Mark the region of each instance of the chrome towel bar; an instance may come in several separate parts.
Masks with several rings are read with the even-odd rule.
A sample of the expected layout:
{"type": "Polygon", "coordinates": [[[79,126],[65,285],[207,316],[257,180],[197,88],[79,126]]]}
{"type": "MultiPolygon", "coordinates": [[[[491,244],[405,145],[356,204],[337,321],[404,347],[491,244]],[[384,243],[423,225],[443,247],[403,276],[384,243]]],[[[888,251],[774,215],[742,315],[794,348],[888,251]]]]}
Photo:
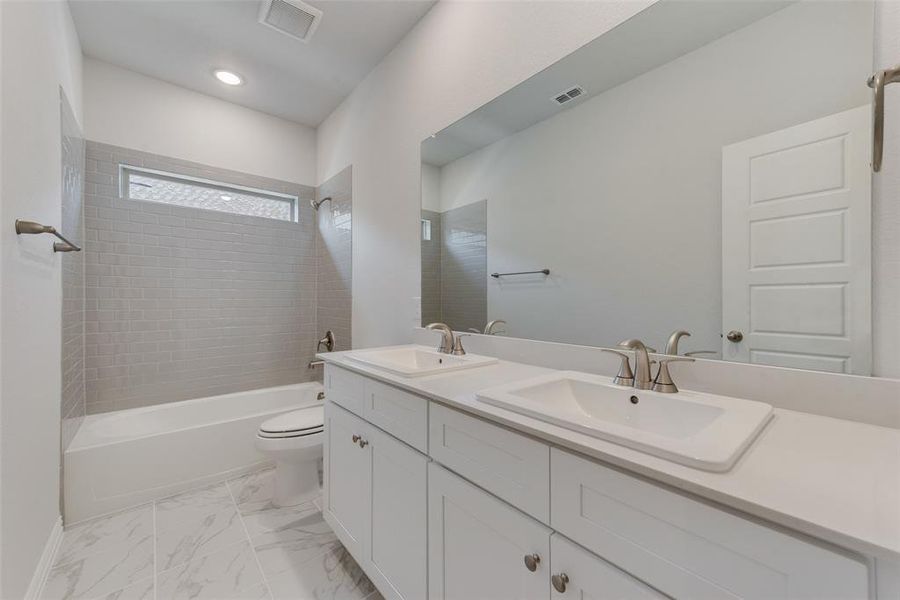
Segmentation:
{"type": "Polygon", "coordinates": [[[867,82],[868,86],[873,89],[873,143],[872,166],[874,172],[880,172],[882,164],[884,137],[884,87],[889,84],[900,83],[900,64],[891,69],[881,70],[872,75],[867,82]]]}
{"type": "Polygon", "coordinates": [[[505,276],[526,275],[533,274],[537,274],[550,275],[550,269],[542,269],[540,270],[530,271],[516,272],[498,273],[496,272],[491,274],[491,277],[495,278],[499,278],[505,276]]]}
{"type": "Polygon", "coordinates": [[[76,252],[81,251],[81,248],[67,239],[56,230],[53,226],[43,225],[36,222],[17,219],[15,222],[15,230],[18,235],[25,234],[39,234],[48,233],[54,235],[63,242],[54,242],[53,249],[54,252],[76,252]]]}

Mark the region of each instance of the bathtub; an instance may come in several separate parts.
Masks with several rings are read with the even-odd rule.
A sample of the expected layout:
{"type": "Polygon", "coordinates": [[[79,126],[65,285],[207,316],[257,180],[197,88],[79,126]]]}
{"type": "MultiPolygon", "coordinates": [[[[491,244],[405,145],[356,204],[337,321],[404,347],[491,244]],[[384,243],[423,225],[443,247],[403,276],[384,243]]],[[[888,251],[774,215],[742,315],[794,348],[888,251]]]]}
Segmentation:
{"type": "Polygon", "coordinates": [[[287,411],[323,403],[318,397],[322,384],[311,382],[190,400],[86,416],[64,455],[64,509],[67,524],[123,509],[199,486],[235,477],[266,465],[266,459],[254,446],[257,429],[264,420],[287,411]]]}

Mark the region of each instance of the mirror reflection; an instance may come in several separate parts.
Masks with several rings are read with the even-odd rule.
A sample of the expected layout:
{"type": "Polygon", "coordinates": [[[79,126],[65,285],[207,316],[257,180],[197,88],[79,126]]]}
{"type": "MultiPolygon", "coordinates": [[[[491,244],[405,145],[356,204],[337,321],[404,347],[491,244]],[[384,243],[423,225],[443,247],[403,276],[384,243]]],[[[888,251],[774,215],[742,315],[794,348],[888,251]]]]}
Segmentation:
{"type": "Polygon", "coordinates": [[[866,375],[872,374],[870,92],[865,82],[872,69],[872,2],[663,2],[650,8],[423,142],[421,235],[423,325],[440,320],[456,330],[606,347],[637,337],[663,352],[672,332],[685,331],[674,351],[701,357],[866,375]]]}

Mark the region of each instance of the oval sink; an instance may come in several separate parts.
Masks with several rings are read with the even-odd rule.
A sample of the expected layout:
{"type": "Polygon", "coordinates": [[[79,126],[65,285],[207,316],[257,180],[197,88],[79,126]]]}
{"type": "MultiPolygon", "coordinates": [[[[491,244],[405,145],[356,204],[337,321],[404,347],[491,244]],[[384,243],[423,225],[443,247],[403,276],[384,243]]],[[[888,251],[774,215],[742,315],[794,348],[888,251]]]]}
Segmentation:
{"type": "Polygon", "coordinates": [[[564,371],[480,391],[476,395],[480,401],[566,428],[648,453],[685,465],[711,471],[728,471],[773,415],[772,407],[765,403],[690,391],[668,394],[614,385],[609,378],[585,373],[564,371]]]}

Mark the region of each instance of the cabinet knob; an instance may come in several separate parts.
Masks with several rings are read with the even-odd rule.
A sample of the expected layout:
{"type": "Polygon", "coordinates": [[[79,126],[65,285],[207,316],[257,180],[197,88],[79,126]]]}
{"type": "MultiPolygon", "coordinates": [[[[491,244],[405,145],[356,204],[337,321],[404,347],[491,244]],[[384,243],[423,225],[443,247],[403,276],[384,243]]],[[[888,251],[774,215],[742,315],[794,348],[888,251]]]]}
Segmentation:
{"type": "Polygon", "coordinates": [[[551,579],[552,584],[556,591],[560,593],[564,593],[567,589],[567,585],[569,582],[569,576],[565,573],[561,573],[552,576],[551,579]]]}
{"type": "Polygon", "coordinates": [[[354,434],[352,437],[352,442],[355,443],[359,443],[361,439],[362,438],[358,435],[354,434]]]}
{"type": "Polygon", "coordinates": [[[363,448],[369,444],[369,443],[367,440],[360,438],[358,442],[359,447],[362,448],[363,448]]]}
{"type": "Polygon", "coordinates": [[[524,555],[524,562],[527,569],[532,572],[536,571],[541,560],[540,556],[534,552],[534,554],[524,555]]]}

